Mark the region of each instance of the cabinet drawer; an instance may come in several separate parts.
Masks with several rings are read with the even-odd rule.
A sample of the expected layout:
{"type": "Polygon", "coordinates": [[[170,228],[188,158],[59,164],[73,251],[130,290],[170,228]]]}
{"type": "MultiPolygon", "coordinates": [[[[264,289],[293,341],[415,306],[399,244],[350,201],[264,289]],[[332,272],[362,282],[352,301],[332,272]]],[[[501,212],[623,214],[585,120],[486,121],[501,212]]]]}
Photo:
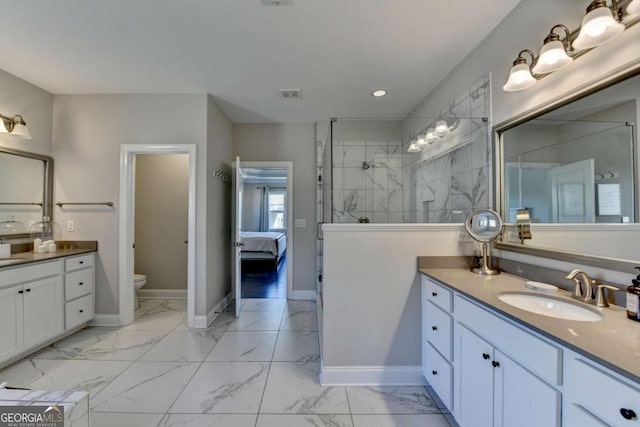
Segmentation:
{"type": "Polygon", "coordinates": [[[90,269],[84,269],[65,274],[65,301],[71,300],[83,295],[93,292],[93,269],[89,268],[90,269]]]}
{"type": "Polygon", "coordinates": [[[62,260],[57,260],[57,261],[33,263],[14,268],[7,267],[0,270],[0,287],[11,284],[16,284],[23,283],[43,278],[62,274],[62,260]]]}
{"type": "Polygon", "coordinates": [[[567,368],[567,378],[571,379],[569,396],[571,404],[578,404],[596,417],[608,424],[618,426],[640,426],[640,390],[615,378],[612,374],[588,364],[580,359],[570,359],[567,368]],[[637,416],[633,419],[627,421],[620,413],[622,408],[634,411],[637,416]]]}
{"type": "Polygon", "coordinates": [[[452,366],[428,343],[424,343],[423,348],[424,355],[423,360],[423,374],[425,378],[433,388],[446,407],[450,410],[452,409],[452,391],[453,373],[452,366]]]}
{"type": "Polygon", "coordinates": [[[453,293],[449,290],[442,286],[433,282],[425,277],[422,278],[423,290],[423,297],[435,304],[447,312],[451,313],[452,309],[452,303],[453,293]]]}
{"type": "Polygon", "coordinates": [[[452,355],[452,317],[430,302],[426,302],[423,315],[425,318],[424,324],[425,331],[424,335],[426,340],[430,342],[448,361],[451,361],[452,355]]]}
{"type": "Polygon", "coordinates": [[[92,253],[84,255],[72,257],[65,259],[65,271],[71,271],[89,267],[93,265],[93,259],[94,257],[92,253]]]}
{"type": "Polygon", "coordinates": [[[460,296],[455,295],[456,320],[481,336],[514,360],[534,373],[549,383],[555,385],[561,384],[562,371],[561,373],[562,352],[560,349],[524,330],[516,326],[460,296]]]}
{"type": "Polygon", "coordinates": [[[606,424],[593,415],[588,412],[578,405],[574,404],[569,405],[567,413],[563,417],[563,424],[567,426],[594,427],[610,427],[606,424]]]}
{"type": "Polygon", "coordinates": [[[66,330],[70,329],[87,322],[93,318],[93,294],[90,294],[65,304],[65,326],[66,330]]]}

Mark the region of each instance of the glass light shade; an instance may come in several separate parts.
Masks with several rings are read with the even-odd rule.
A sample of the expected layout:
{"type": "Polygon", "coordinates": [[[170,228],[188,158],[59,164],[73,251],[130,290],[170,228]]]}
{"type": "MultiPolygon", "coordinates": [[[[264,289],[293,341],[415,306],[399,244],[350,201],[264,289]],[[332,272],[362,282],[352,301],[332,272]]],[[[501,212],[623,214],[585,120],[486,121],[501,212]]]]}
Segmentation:
{"type": "Polygon", "coordinates": [[[435,134],[435,129],[433,128],[429,128],[427,131],[425,140],[426,138],[427,143],[431,144],[437,140],[438,138],[435,134]]]}
{"type": "Polygon", "coordinates": [[[537,81],[532,75],[528,65],[525,63],[520,63],[513,66],[510,72],[509,77],[503,88],[504,91],[518,91],[526,89],[534,85],[537,81]]]}
{"type": "Polygon", "coordinates": [[[8,131],[6,127],[5,121],[2,119],[0,119],[0,133],[8,133],[8,131]]]}
{"type": "Polygon", "coordinates": [[[632,2],[627,5],[626,11],[628,14],[635,15],[640,15],[640,0],[633,0],[632,2]]]}
{"type": "Polygon", "coordinates": [[[24,139],[31,139],[31,138],[30,134],[26,125],[20,124],[15,124],[13,129],[10,135],[14,135],[20,137],[24,139]]]}
{"type": "Polygon", "coordinates": [[[559,40],[555,40],[544,44],[541,50],[537,63],[533,68],[532,71],[537,74],[544,74],[552,72],[564,67],[572,62],[572,58],[568,56],[563,43],[559,40]]]}
{"type": "Polygon", "coordinates": [[[583,19],[580,31],[578,36],[573,43],[573,47],[577,49],[585,49],[595,47],[613,39],[624,31],[625,26],[615,20],[611,11],[608,7],[599,7],[587,13],[583,19]]]}
{"type": "Polygon", "coordinates": [[[416,145],[416,146],[421,147],[427,144],[426,138],[426,134],[419,134],[417,138],[416,145]]]}
{"type": "Polygon", "coordinates": [[[434,133],[436,136],[443,137],[449,134],[450,132],[449,128],[446,121],[442,120],[440,120],[436,122],[434,133]]]}
{"type": "Polygon", "coordinates": [[[416,143],[412,143],[407,150],[407,152],[411,153],[415,153],[420,152],[423,150],[419,147],[418,147],[416,143]]]}

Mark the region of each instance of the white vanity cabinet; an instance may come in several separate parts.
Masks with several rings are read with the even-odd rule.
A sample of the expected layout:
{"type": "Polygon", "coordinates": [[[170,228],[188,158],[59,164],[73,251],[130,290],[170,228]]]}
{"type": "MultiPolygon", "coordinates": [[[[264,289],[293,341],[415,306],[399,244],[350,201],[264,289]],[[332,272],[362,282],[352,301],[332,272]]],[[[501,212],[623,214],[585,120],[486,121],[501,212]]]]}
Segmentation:
{"type": "Polygon", "coordinates": [[[424,376],[436,392],[446,407],[451,410],[453,398],[452,391],[453,374],[452,357],[453,350],[452,345],[452,339],[453,319],[451,314],[452,308],[452,292],[441,286],[423,277],[422,282],[422,371],[424,376]]]}
{"type": "Polygon", "coordinates": [[[560,392],[550,386],[492,345],[462,325],[456,325],[456,340],[460,360],[456,367],[455,397],[456,419],[461,426],[500,426],[504,427],[517,426],[521,427],[560,426],[560,392]]]}
{"type": "Polygon", "coordinates": [[[562,400],[560,388],[562,383],[562,349],[554,345],[508,320],[497,315],[453,291],[423,276],[422,287],[423,374],[461,426],[550,427],[561,425],[562,400]]]}
{"type": "Polygon", "coordinates": [[[0,347],[0,364],[5,364],[40,348],[63,336],[67,332],[84,324],[93,318],[93,309],[94,253],[31,263],[21,266],[0,269],[0,347]]]}
{"type": "Polygon", "coordinates": [[[64,332],[63,320],[62,315],[63,311],[62,260],[56,260],[12,269],[0,270],[0,316],[3,320],[3,326],[0,335],[0,359],[5,360],[21,353],[28,349],[64,332]]]}
{"type": "Polygon", "coordinates": [[[87,322],[93,318],[94,312],[94,300],[93,296],[95,268],[94,267],[94,253],[82,255],[65,259],[65,272],[64,276],[65,290],[65,327],[68,330],[87,322]]]}

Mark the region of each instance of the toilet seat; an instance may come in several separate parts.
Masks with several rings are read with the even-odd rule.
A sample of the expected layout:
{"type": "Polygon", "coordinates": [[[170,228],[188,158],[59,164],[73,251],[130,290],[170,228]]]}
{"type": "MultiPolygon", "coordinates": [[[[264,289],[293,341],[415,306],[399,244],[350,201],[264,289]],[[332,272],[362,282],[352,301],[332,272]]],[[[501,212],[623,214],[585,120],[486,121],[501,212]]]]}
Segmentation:
{"type": "Polygon", "coordinates": [[[139,283],[137,282],[145,281],[147,279],[146,275],[138,274],[134,274],[134,283],[139,283]]]}

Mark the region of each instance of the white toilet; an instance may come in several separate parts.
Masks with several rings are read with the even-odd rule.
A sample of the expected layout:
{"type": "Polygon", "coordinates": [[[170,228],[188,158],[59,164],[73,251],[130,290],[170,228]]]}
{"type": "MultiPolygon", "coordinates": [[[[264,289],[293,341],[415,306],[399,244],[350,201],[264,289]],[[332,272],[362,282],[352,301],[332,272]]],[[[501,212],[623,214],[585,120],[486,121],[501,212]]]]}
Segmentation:
{"type": "Polygon", "coordinates": [[[134,309],[139,309],[140,305],[138,300],[137,291],[144,287],[147,281],[147,277],[146,275],[138,274],[134,274],[134,282],[133,280],[134,288],[134,309]]]}

